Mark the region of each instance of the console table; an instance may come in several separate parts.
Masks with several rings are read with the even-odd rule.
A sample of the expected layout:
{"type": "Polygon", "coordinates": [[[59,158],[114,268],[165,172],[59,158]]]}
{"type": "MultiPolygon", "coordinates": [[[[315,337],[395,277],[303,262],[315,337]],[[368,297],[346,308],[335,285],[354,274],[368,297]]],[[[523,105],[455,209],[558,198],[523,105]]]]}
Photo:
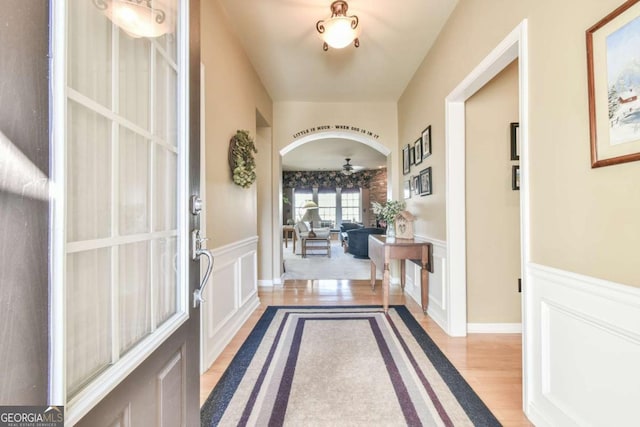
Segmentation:
{"type": "Polygon", "coordinates": [[[331,246],[330,237],[316,237],[312,238],[308,237],[303,237],[301,242],[302,258],[306,258],[308,249],[315,250],[326,250],[326,254],[330,259],[331,255],[331,246]]]}
{"type": "Polygon", "coordinates": [[[376,267],[383,269],[383,279],[382,283],[383,295],[383,308],[386,314],[388,310],[389,300],[389,283],[390,277],[389,264],[392,259],[396,259],[400,260],[400,270],[401,286],[404,291],[405,284],[405,272],[406,270],[405,261],[409,260],[421,266],[421,302],[422,310],[426,313],[428,305],[429,272],[433,272],[432,251],[433,253],[432,244],[428,242],[411,239],[389,238],[385,235],[370,235],[368,241],[369,257],[371,261],[371,283],[372,289],[375,289],[376,272],[376,267]]]}

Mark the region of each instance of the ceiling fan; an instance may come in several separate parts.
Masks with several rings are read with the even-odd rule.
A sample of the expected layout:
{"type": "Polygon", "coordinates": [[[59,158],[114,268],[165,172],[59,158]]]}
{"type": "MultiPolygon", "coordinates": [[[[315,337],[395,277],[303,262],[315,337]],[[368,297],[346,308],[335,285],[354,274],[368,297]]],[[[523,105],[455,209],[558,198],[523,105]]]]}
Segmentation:
{"type": "Polygon", "coordinates": [[[342,170],[341,173],[346,176],[350,176],[351,175],[355,172],[354,167],[354,166],[350,164],[350,158],[346,158],[346,163],[342,166],[342,170]]]}

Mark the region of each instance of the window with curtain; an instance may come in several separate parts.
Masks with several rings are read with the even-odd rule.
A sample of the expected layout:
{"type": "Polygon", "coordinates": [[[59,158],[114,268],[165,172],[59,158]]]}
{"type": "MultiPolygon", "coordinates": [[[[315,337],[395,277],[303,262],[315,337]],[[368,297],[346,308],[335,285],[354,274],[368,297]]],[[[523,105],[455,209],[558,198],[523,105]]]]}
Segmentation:
{"type": "Polygon", "coordinates": [[[341,195],[341,217],[343,221],[361,222],[361,199],[360,192],[345,192],[343,191],[341,195]]]}
{"type": "Polygon", "coordinates": [[[318,196],[319,215],[322,221],[322,226],[334,228],[337,216],[336,201],[336,192],[320,192],[318,196]]]}
{"type": "Polygon", "coordinates": [[[140,343],[162,329],[164,324],[186,310],[179,300],[183,263],[178,255],[181,237],[178,204],[181,163],[186,160],[182,154],[183,140],[178,135],[178,88],[179,76],[178,33],[170,34],[157,38],[133,38],[121,31],[98,10],[90,0],[69,0],[67,4],[66,128],[64,169],[66,186],[66,224],[64,228],[64,311],[65,315],[66,401],[72,399],[101,374],[115,366],[140,343]]]}

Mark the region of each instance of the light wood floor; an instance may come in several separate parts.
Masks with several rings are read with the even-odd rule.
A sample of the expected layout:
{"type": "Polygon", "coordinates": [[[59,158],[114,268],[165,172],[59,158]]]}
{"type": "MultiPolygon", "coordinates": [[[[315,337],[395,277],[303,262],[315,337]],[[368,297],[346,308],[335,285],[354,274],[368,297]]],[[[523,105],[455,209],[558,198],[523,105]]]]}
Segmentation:
{"type": "MultiPolygon", "coordinates": [[[[405,297],[399,287],[391,287],[390,294],[390,304],[404,304],[503,425],[508,426],[531,426],[522,410],[521,334],[471,334],[463,338],[451,338],[432,320],[422,313],[420,306],[409,297],[405,297]]],[[[202,375],[200,381],[200,399],[202,405],[267,306],[272,305],[368,305],[381,303],[380,285],[376,285],[376,290],[372,292],[368,281],[331,280],[285,281],[284,286],[264,287],[259,288],[260,306],[229,344],[207,372],[202,375]]]]}

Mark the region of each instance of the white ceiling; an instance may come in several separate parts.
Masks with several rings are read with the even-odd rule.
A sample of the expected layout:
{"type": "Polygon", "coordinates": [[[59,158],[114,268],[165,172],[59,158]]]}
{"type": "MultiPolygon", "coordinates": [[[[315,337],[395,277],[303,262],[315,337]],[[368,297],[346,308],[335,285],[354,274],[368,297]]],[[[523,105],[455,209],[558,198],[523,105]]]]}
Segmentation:
{"type": "MultiPolygon", "coordinates": [[[[341,50],[330,49],[325,53],[315,27],[317,21],[328,19],[332,0],[219,0],[256,71],[273,101],[338,102],[396,102],[427,53],[456,4],[458,0],[406,0],[395,2],[387,0],[348,0],[348,15],[358,15],[360,31],[360,48],[351,45],[341,50]]],[[[338,169],[344,162],[344,157],[353,157],[352,163],[370,168],[386,164],[375,151],[361,144],[323,140],[320,145],[308,143],[285,156],[283,169],[338,169]]]]}

